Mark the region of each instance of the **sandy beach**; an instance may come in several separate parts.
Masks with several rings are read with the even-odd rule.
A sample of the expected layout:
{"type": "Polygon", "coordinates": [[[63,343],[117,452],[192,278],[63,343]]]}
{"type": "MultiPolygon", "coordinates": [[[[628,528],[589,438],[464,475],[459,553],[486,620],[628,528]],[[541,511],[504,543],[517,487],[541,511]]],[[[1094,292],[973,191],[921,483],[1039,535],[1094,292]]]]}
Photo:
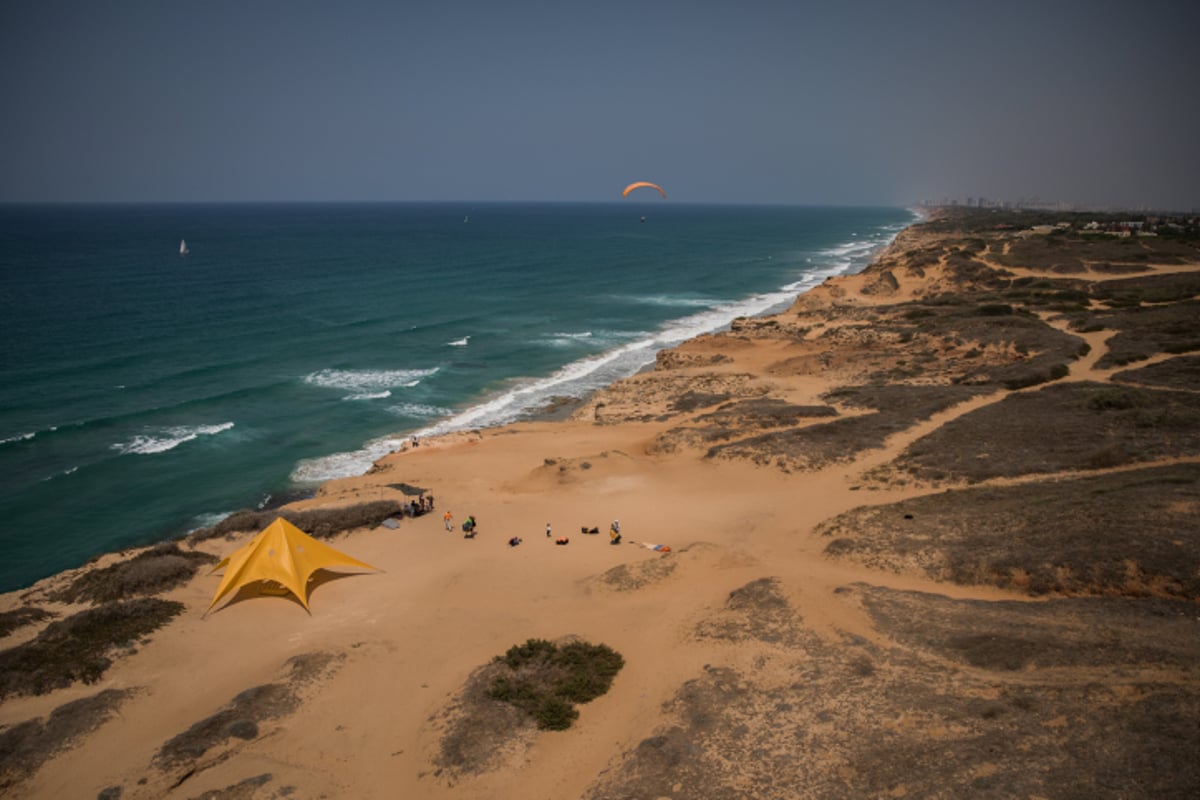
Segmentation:
{"type": "MultiPolygon", "coordinates": [[[[293,598],[248,590],[205,616],[218,580],[208,563],[154,598],[184,605],[165,625],[99,651],[110,665],[84,680],[24,684],[48,628],[103,603],[55,599],[81,577],[130,559],[136,551],[112,555],[0,598],[6,678],[0,713],[0,788],[11,798],[498,798],[1089,797],[1194,797],[1200,788],[1200,414],[1200,253],[1194,240],[1113,241],[1003,229],[969,214],[942,212],[906,230],[864,273],[829,280],[774,317],[747,319],[659,354],[657,366],[585,399],[569,416],[429,439],[382,459],[368,475],[330,482],[289,512],[407,499],[403,485],[434,495],[433,513],[335,535],[326,541],[379,572],[323,574],[311,587],[311,616],[293,598]],[[469,691],[472,675],[517,643],[570,637],[610,646],[625,659],[608,693],[584,705],[568,731],[540,731],[493,708],[469,691]],[[443,529],[443,511],[480,523],[474,539],[443,529]],[[618,518],[624,542],[610,546],[607,528],[618,518]]],[[[225,556],[256,532],[183,541],[179,551],[225,556]]]]}

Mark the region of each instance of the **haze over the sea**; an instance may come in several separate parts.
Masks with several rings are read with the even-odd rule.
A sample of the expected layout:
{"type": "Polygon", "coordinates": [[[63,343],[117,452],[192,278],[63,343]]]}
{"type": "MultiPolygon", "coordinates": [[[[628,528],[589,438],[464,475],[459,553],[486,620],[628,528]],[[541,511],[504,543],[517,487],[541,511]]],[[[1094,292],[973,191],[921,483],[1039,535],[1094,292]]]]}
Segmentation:
{"type": "Polygon", "coordinates": [[[8,3],[0,27],[0,108],[0,201],[613,201],[627,182],[646,179],[666,186],[673,202],[904,206],[942,198],[1053,201],[1092,206],[1188,210],[1200,206],[1200,110],[1192,84],[1200,71],[1196,3],[1166,0],[1139,3],[1012,0],[1002,6],[934,0],[804,3],[758,0],[740,3],[621,0],[585,6],[537,1],[432,3],[314,2],[102,3],[67,0],[50,3],[8,3]]]}

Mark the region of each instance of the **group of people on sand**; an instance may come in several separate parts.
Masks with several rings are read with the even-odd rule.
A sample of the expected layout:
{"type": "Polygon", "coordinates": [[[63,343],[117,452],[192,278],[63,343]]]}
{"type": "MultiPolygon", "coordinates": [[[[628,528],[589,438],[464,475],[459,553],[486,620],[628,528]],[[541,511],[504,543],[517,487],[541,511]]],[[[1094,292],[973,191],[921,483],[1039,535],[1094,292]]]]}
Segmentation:
{"type": "MultiPolygon", "coordinates": [[[[470,515],[462,522],[462,539],[475,539],[475,534],[479,534],[479,523],[475,521],[475,515],[470,515]]],[[[608,529],[608,544],[613,545],[620,545],[620,519],[613,519],[612,524],[608,529]]],[[[570,545],[571,540],[564,536],[560,536],[554,539],[554,531],[550,524],[546,522],[546,539],[553,539],[556,545],[570,545]]],[[[442,520],[445,525],[445,529],[449,531],[454,530],[454,515],[448,510],[442,516],[442,520]]],[[[509,547],[515,547],[524,541],[520,536],[512,536],[509,540],[509,547]]],[[[596,528],[589,528],[585,525],[580,530],[585,534],[599,534],[600,530],[596,528]]],[[[432,510],[432,497],[430,504],[432,510]]]]}
{"type": "MultiPolygon", "coordinates": [[[[620,523],[619,520],[614,520],[610,527],[610,544],[616,545],[621,543],[620,523]]],[[[586,534],[599,534],[599,529],[595,527],[589,528],[586,526],[581,526],[581,533],[586,534]]],[[[568,537],[559,537],[555,539],[555,545],[567,545],[570,541],[568,537]]],[[[548,522],[546,526],[545,534],[547,538],[552,538],[552,524],[548,522]]],[[[513,537],[509,542],[510,546],[515,546],[520,543],[519,537],[513,537]]]]}
{"type": "MultiPolygon", "coordinates": [[[[477,522],[474,515],[468,515],[461,526],[464,533],[464,538],[474,538],[477,531],[477,522]]],[[[443,516],[444,525],[446,532],[452,532],[454,529],[454,518],[451,510],[446,510],[443,516]]]]}
{"type": "MultiPolygon", "coordinates": [[[[477,522],[473,514],[468,516],[461,525],[465,539],[474,539],[477,533],[477,522]]],[[[610,527],[610,544],[616,545],[621,543],[620,520],[614,520],[610,527]]],[[[446,510],[443,516],[445,530],[449,532],[454,530],[454,518],[451,510],[446,510]]],[[[507,544],[511,547],[516,547],[524,541],[516,535],[507,540],[507,544]]],[[[561,536],[554,539],[556,545],[567,545],[570,541],[568,537],[561,536]]],[[[551,523],[547,522],[545,530],[545,538],[554,538],[551,523]]],[[[596,534],[600,531],[594,527],[590,529],[583,525],[581,532],[585,534],[596,534]]],[[[430,497],[429,509],[432,510],[432,497],[430,497]]]]}
{"type": "MultiPolygon", "coordinates": [[[[619,520],[614,520],[610,527],[610,544],[619,544],[621,541],[620,524],[619,520]]],[[[592,535],[599,534],[599,527],[588,528],[587,526],[581,526],[581,534],[592,535]]],[[[549,537],[549,523],[546,530],[549,537]]]]}
{"type": "Polygon", "coordinates": [[[417,517],[434,510],[434,497],[431,495],[422,494],[417,498],[403,505],[404,513],[413,518],[417,517]]]}

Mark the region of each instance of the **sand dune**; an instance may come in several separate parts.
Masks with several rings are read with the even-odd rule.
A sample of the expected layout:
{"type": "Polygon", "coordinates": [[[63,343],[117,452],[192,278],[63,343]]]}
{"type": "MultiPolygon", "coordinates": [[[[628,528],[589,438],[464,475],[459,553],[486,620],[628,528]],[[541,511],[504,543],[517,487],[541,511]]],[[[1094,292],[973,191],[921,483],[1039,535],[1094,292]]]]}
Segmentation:
{"type": "MultiPolygon", "coordinates": [[[[311,592],[312,616],[287,596],[246,596],[202,617],[217,583],[205,570],[160,597],[185,605],[167,625],[115,651],[99,679],[40,694],[11,690],[0,708],[0,781],[10,797],[674,798],[912,796],[1185,797],[1200,791],[1197,600],[1200,596],[1200,385],[1177,341],[1199,341],[1200,254],[1186,265],[1140,261],[1142,271],[1069,274],[1036,265],[1010,268],[1012,235],[974,230],[968,217],[910,229],[863,274],[828,281],[773,318],[738,321],[729,332],[698,338],[660,356],[657,368],[596,393],[565,420],[531,422],[434,440],[384,458],[369,475],[329,483],[294,510],[403,498],[399,484],[425,488],[436,496],[435,513],[337,537],[333,544],[383,572],[323,579],[311,592]],[[544,733],[469,698],[469,677],[515,643],[573,636],[615,648],[626,661],[608,693],[584,706],[570,730],[544,733]],[[1149,328],[1103,300],[1104,285],[1173,279],[1153,302],[1179,307],[1175,321],[1149,328]],[[1119,366],[1101,363],[1109,347],[1136,339],[1145,356],[1119,366]],[[444,510],[480,521],[476,539],[442,529],[444,510]],[[1150,364],[1173,368],[1171,389],[1156,372],[1131,385],[1117,376],[1150,364]],[[54,711],[111,689],[107,704],[54,711]],[[625,544],[608,544],[607,525],[619,517],[625,544]],[[1028,453],[1057,452],[1049,472],[1028,453]],[[637,545],[669,543],[665,555],[637,545]]],[[[66,616],[87,606],[51,600],[80,570],[3,597],[3,613],[34,606],[66,616]]],[[[19,625],[3,643],[10,648],[32,640],[49,620],[19,625]]],[[[196,543],[198,550],[224,555],[247,534],[196,543]]]]}

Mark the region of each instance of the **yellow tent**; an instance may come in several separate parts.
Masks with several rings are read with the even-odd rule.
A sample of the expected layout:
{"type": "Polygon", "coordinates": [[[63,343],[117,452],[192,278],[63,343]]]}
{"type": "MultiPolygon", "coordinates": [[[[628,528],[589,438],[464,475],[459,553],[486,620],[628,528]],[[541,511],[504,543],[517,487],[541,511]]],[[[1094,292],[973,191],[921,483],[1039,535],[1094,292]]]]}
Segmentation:
{"type": "Polygon", "coordinates": [[[253,581],[274,581],[293,593],[308,611],[307,583],[316,570],[340,567],[377,568],[348,556],[311,537],[283,518],[278,518],[249,542],[224,559],[214,568],[213,573],[225,567],[225,573],[208,610],[212,609],[222,597],[253,581]]]}

